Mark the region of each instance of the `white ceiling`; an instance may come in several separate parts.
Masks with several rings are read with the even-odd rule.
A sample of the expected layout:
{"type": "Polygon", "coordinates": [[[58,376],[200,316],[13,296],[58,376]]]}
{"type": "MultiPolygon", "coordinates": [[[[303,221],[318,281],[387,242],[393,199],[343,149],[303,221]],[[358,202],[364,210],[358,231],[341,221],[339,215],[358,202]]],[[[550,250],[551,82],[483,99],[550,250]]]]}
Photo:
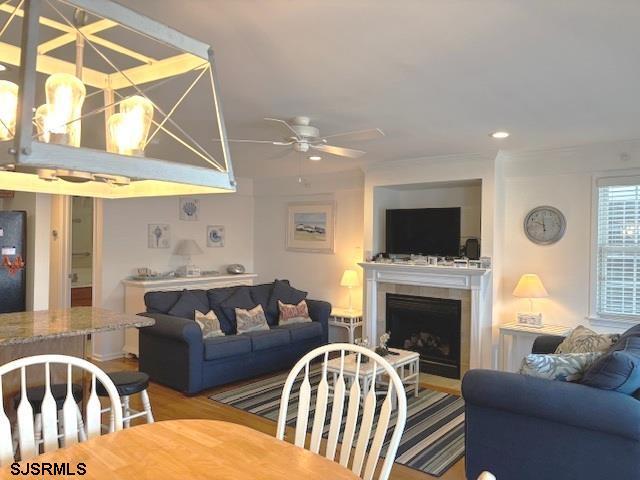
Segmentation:
{"type": "MultiPolygon", "coordinates": [[[[640,1],[630,0],[302,0],[121,0],[124,4],[213,45],[217,59],[228,132],[231,138],[271,139],[285,136],[286,132],[261,120],[265,116],[285,118],[308,114],[324,135],[379,126],[387,137],[366,143],[344,145],[369,151],[361,160],[325,158],[320,162],[303,161],[304,174],[352,169],[364,163],[453,153],[494,151],[500,148],[543,148],[640,137],[640,60],[639,39],[640,1]],[[489,131],[507,129],[513,136],[501,142],[488,137],[489,131]]],[[[271,159],[278,147],[232,145],[232,154],[237,176],[297,175],[299,163],[294,155],[281,159],[271,159]]]]}

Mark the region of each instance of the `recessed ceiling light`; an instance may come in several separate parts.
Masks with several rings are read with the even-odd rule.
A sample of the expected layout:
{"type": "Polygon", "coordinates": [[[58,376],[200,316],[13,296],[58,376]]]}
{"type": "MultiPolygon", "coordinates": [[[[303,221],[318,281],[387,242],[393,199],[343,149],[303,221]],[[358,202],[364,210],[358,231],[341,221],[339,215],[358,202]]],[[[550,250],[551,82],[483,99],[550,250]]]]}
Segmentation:
{"type": "Polygon", "coordinates": [[[309,160],[315,161],[319,161],[323,158],[320,156],[314,155],[312,156],[308,156],[309,160]]]}
{"type": "Polygon", "coordinates": [[[509,132],[503,131],[498,131],[490,133],[490,136],[495,139],[502,139],[506,138],[510,136],[509,132]]]}

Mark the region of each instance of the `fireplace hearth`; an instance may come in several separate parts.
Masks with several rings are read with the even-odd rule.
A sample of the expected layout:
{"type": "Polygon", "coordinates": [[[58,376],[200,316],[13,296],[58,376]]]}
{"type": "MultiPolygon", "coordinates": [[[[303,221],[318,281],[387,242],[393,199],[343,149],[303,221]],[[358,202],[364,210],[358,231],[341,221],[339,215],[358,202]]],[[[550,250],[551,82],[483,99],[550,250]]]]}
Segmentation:
{"type": "Polygon", "coordinates": [[[386,298],[386,329],[390,334],[389,346],[418,352],[420,356],[420,368],[422,372],[434,374],[450,378],[460,379],[461,351],[461,301],[457,300],[387,293],[386,298]]]}

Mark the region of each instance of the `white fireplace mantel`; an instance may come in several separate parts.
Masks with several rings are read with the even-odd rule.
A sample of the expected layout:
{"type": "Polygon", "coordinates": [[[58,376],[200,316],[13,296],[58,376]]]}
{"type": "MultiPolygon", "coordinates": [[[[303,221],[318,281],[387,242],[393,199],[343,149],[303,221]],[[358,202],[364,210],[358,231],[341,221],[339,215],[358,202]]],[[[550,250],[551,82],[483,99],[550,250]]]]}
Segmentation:
{"type": "Polygon", "coordinates": [[[455,289],[470,290],[471,294],[470,353],[470,368],[491,368],[492,331],[491,308],[491,273],[490,269],[455,267],[432,266],[398,263],[363,262],[359,264],[364,270],[365,276],[364,320],[366,336],[372,343],[383,333],[377,331],[377,307],[378,283],[385,283],[455,289]]]}

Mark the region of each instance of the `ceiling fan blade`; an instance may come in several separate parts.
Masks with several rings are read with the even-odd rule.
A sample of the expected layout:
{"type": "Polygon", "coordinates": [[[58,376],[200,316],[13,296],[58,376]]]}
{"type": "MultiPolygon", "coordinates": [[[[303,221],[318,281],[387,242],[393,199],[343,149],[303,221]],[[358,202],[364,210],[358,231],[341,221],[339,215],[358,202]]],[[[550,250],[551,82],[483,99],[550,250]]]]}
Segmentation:
{"type": "Polygon", "coordinates": [[[298,134],[289,123],[283,120],[274,118],[267,118],[269,117],[263,119],[266,121],[269,121],[276,122],[280,123],[284,125],[294,134],[295,138],[299,139],[298,134]]]}
{"type": "MultiPolygon", "coordinates": [[[[293,144],[295,142],[290,142],[290,143],[274,141],[266,140],[260,140],[240,139],[226,139],[230,143],[243,143],[264,144],[268,144],[280,146],[285,146],[293,144]]],[[[213,141],[219,142],[222,140],[214,137],[213,141]]]]}
{"type": "Polygon", "coordinates": [[[329,145],[319,144],[321,145],[309,145],[314,149],[327,153],[334,155],[351,158],[358,158],[364,155],[366,152],[364,151],[329,145]]]}
{"type": "Polygon", "coordinates": [[[371,140],[385,136],[384,132],[378,128],[373,129],[369,129],[349,132],[331,135],[322,137],[324,141],[324,139],[334,139],[339,138],[340,142],[351,141],[362,141],[371,140]]]}

